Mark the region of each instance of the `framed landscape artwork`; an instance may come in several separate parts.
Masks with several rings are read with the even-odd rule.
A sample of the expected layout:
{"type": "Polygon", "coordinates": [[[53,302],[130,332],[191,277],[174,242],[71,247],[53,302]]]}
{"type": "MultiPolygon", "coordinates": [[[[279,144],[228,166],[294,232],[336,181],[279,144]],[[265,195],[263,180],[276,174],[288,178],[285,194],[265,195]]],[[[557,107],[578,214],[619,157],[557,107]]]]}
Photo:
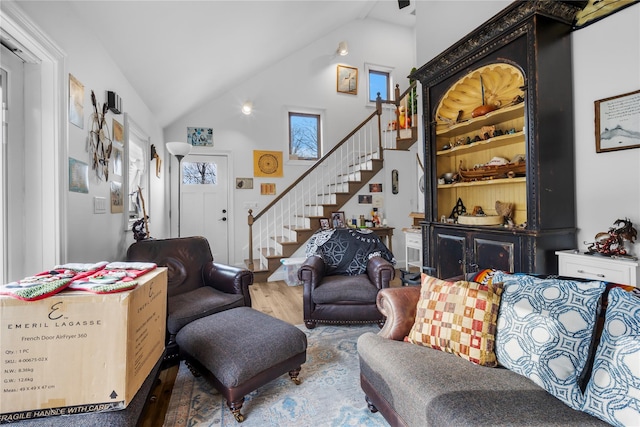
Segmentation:
{"type": "Polygon", "coordinates": [[[595,101],[595,128],[596,152],[600,153],[604,152],[621,150],[640,147],[640,90],[615,96],[595,101]]]}

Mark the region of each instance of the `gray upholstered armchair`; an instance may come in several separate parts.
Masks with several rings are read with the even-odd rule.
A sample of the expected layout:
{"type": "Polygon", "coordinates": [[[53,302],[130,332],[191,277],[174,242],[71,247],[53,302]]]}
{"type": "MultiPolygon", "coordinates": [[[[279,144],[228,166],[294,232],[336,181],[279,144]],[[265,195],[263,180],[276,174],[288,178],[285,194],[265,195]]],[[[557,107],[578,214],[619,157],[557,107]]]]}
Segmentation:
{"type": "Polygon", "coordinates": [[[167,350],[165,359],[178,359],[178,348],[174,337],[182,327],[195,320],[221,311],[243,306],[252,306],[248,286],[253,283],[253,273],[249,270],[214,262],[208,241],[203,237],[191,237],[139,241],[129,247],[127,253],[127,261],[143,261],[154,262],[159,266],[168,267],[167,336],[167,350]]]}
{"type": "Polygon", "coordinates": [[[378,236],[368,230],[337,229],[325,231],[320,231],[314,234],[307,245],[307,259],[300,268],[298,274],[303,284],[303,311],[305,325],[312,330],[318,323],[346,324],[351,323],[377,323],[382,327],[385,318],[376,307],[376,298],[380,289],[389,287],[390,282],[395,276],[395,260],[392,254],[380,240],[378,236]]]}

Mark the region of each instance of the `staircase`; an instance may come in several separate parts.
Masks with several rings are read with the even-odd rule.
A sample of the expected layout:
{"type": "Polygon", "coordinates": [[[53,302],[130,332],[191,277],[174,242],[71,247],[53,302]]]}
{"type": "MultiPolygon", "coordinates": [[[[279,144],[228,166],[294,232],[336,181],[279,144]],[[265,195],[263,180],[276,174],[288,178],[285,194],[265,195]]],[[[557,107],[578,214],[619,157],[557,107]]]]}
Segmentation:
{"type": "MultiPolygon", "coordinates": [[[[376,110],[267,206],[254,216],[252,210],[248,210],[249,239],[248,252],[251,256],[244,261],[248,268],[254,272],[254,282],[267,281],[269,277],[281,264],[280,259],[292,256],[319,227],[319,218],[331,218],[331,213],[337,211],[377,174],[383,167],[383,156],[386,149],[407,150],[417,141],[417,128],[398,129],[392,122],[399,123],[398,105],[406,105],[410,91],[416,87],[414,82],[401,96],[396,85],[396,101],[381,101],[379,95],[376,104],[376,110]],[[384,109],[383,104],[391,104],[384,109]]],[[[415,90],[411,95],[415,97],[415,90]]]]}

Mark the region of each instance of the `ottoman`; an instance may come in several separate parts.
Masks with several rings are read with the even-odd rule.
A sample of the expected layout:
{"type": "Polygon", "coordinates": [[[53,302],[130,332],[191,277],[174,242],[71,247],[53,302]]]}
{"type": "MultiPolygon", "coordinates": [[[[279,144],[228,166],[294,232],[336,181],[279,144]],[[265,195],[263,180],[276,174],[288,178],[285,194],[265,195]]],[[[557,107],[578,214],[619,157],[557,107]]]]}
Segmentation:
{"type": "Polygon", "coordinates": [[[228,406],[239,423],[245,418],[240,412],[244,400],[244,396],[287,372],[295,384],[299,384],[298,375],[302,365],[306,360],[307,339],[305,333],[294,326],[248,307],[239,307],[210,315],[192,322],[182,328],[175,337],[181,354],[194,375],[203,374],[225,398],[228,406]]]}

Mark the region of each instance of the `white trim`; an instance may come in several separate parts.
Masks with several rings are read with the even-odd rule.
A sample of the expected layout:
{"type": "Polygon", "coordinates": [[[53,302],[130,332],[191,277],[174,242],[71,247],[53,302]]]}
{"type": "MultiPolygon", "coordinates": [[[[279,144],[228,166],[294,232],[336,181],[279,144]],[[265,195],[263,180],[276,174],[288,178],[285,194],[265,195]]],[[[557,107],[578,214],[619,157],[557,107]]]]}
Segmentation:
{"type": "Polygon", "coordinates": [[[284,106],[284,123],[285,147],[284,151],[286,157],[283,159],[286,164],[291,165],[299,165],[310,166],[316,163],[325,153],[324,140],[324,132],[325,114],[326,110],[324,109],[307,107],[289,106],[284,106]],[[318,115],[320,116],[320,135],[319,148],[320,150],[318,159],[308,160],[290,159],[290,145],[289,113],[296,113],[318,115]]]}
{"type": "Polygon", "coordinates": [[[26,174],[25,193],[34,199],[28,201],[31,208],[25,214],[25,236],[26,248],[29,258],[25,264],[28,271],[40,271],[66,261],[67,251],[66,226],[65,222],[67,206],[67,200],[65,192],[68,172],[66,167],[68,126],[65,94],[69,92],[65,58],[66,54],[41,29],[35,25],[12,0],[4,0],[0,12],[0,19],[4,32],[11,35],[15,40],[37,58],[37,63],[25,64],[25,109],[32,108],[40,112],[40,120],[33,120],[28,114],[25,118],[25,147],[33,173],[26,174]]]}
{"type": "Polygon", "coordinates": [[[394,92],[395,86],[393,79],[393,72],[396,68],[375,64],[369,63],[365,63],[364,66],[365,70],[366,82],[366,97],[367,107],[376,107],[375,102],[368,99],[369,97],[370,84],[369,80],[370,70],[388,73],[389,77],[389,100],[393,101],[395,96],[394,92]]]}
{"type": "MultiPolygon", "coordinates": [[[[128,113],[124,113],[124,139],[125,143],[123,161],[123,184],[122,188],[124,200],[123,201],[123,219],[125,232],[132,232],[132,225],[138,219],[129,219],[129,212],[130,208],[129,203],[129,163],[131,140],[132,136],[144,145],[142,148],[143,152],[143,158],[150,159],[150,148],[151,144],[150,137],[146,131],[135,122],[128,113]]],[[[145,198],[145,209],[148,217],[153,218],[152,211],[152,206],[150,182],[151,180],[151,162],[144,162],[145,168],[144,173],[146,177],[144,184],[147,190],[142,193],[145,198]]]]}

